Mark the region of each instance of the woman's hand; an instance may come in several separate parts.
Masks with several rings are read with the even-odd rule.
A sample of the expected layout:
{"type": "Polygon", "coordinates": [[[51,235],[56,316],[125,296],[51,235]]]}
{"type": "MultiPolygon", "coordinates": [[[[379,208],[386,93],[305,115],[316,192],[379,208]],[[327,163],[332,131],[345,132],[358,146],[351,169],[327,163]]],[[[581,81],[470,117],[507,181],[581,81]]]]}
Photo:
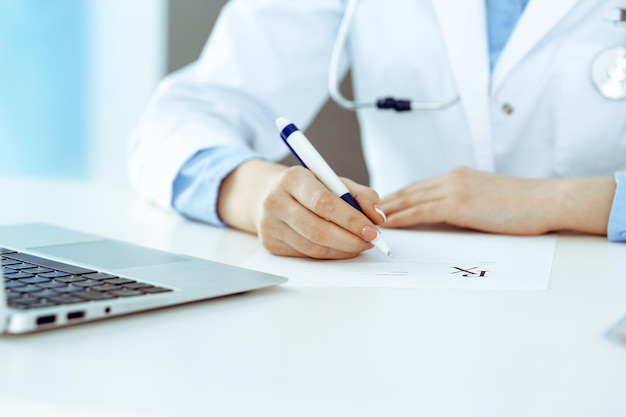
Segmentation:
{"type": "Polygon", "coordinates": [[[243,164],[227,177],[221,187],[218,205],[218,211],[223,221],[236,228],[258,234],[263,246],[273,254],[286,256],[309,257],[321,259],[341,259],[353,257],[373,246],[370,241],[376,238],[378,233],[376,226],[369,218],[383,223],[384,217],[375,210],[380,198],[375,191],[346,179],[343,180],[364,211],[365,215],[356,210],[331,192],[308,170],[300,166],[290,168],[258,160],[252,160],[243,164]]]}
{"type": "Polygon", "coordinates": [[[558,230],[566,230],[605,235],[616,185],[613,178],[550,179],[527,179],[479,171],[467,168],[457,168],[441,176],[414,183],[383,199],[381,206],[387,216],[386,227],[398,228],[433,223],[442,223],[489,232],[522,235],[535,235],[558,230]]]}

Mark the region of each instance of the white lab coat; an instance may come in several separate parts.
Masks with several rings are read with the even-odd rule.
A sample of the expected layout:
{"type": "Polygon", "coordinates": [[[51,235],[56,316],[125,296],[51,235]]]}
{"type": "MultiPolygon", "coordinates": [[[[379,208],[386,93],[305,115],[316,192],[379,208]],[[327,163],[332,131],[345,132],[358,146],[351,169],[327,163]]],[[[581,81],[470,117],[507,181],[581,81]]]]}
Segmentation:
{"type": "MultiPolygon", "coordinates": [[[[420,101],[438,101],[459,94],[461,103],[444,111],[400,113],[377,110],[363,110],[358,112],[365,158],[372,185],[382,196],[417,180],[443,173],[459,165],[524,177],[610,176],[626,167],[626,101],[611,101],[599,95],[590,80],[590,65],[595,55],[609,47],[626,44],[626,29],[602,19],[605,7],[626,6],[626,1],[574,0],[530,1],[490,76],[484,0],[361,0],[352,24],[343,67],[352,66],[355,97],[361,101],[373,101],[388,94],[420,101]]],[[[251,147],[269,159],[280,159],[287,151],[279,139],[273,121],[282,114],[304,129],[327,98],[327,82],[330,53],[345,4],[344,0],[234,0],[227,4],[198,62],[163,80],[131,141],[131,178],[145,194],[166,206],[171,204],[172,183],[181,166],[198,150],[221,145],[251,147]]]]}

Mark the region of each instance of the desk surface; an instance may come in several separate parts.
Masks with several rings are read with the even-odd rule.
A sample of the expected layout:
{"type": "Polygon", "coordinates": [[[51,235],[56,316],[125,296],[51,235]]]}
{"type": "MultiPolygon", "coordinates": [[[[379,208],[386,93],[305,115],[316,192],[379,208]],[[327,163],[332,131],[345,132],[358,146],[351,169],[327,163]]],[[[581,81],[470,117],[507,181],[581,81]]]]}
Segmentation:
{"type": "MultiPolygon", "coordinates": [[[[562,235],[558,240],[549,291],[493,291],[424,289],[274,288],[32,335],[0,338],[0,415],[163,416],[442,416],[525,416],[626,416],[626,346],[610,342],[603,336],[607,328],[626,313],[626,245],[609,243],[600,237],[562,235]]],[[[0,178],[2,194],[1,223],[43,221],[154,247],[239,265],[260,247],[255,237],[187,221],[138,199],[130,190],[97,187],[87,183],[40,182],[0,178]]]]}

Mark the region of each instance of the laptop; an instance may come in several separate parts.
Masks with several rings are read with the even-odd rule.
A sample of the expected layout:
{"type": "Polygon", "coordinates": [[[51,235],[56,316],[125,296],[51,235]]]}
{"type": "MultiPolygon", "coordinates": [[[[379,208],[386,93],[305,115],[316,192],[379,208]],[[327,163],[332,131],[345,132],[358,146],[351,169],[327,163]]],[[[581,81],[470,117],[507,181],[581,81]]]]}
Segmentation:
{"type": "Polygon", "coordinates": [[[0,326],[0,333],[20,334],[46,330],[143,311],[255,290],[285,283],[286,278],[213,261],[162,251],[47,224],[36,223],[0,226],[0,285],[0,326]]]}

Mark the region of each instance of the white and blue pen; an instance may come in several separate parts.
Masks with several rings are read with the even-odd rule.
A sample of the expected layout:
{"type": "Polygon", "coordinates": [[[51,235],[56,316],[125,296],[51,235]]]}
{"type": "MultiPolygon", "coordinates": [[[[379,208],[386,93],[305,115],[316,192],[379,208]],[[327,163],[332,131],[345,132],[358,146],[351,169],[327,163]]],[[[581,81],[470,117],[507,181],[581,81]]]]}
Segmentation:
{"type": "MultiPolygon", "coordinates": [[[[283,117],[279,117],[276,122],[281,138],[292,153],[304,167],[309,169],[328,189],[356,209],[363,213],[363,211],[358,203],[350,193],[346,186],[301,131],[291,122],[283,117]]],[[[382,238],[380,230],[378,230],[378,235],[371,243],[383,253],[390,257],[393,256],[389,248],[382,238]]]]}

